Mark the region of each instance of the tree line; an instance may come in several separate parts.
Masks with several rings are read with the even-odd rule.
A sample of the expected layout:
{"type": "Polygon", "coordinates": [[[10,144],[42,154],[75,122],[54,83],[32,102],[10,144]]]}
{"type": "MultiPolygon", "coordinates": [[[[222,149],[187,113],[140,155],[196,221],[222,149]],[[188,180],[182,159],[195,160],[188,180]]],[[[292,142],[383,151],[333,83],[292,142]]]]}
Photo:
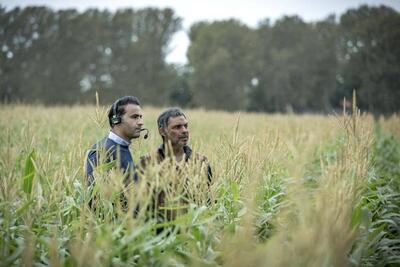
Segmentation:
{"type": "Polygon", "coordinates": [[[332,15],[323,20],[315,22],[306,22],[297,16],[285,16],[272,23],[269,19],[262,20],[256,28],[251,28],[236,20],[201,22],[192,25],[189,31],[190,46],[187,53],[188,63],[184,67],[166,63],[165,58],[168,53],[168,45],[172,37],[181,27],[181,20],[172,9],[125,9],[114,11],[91,9],[82,12],[72,9],[55,11],[46,7],[16,8],[8,11],[0,7],[0,96],[3,102],[19,102],[54,104],[67,104],[93,102],[95,90],[99,92],[102,100],[108,103],[120,95],[135,94],[146,104],[162,106],[173,105],[229,110],[243,110],[267,112],[327,112],[341,108],[343,97],[350,99],[353,90],[357,91],[360,109],[376,113],[390,113],[400,111],[400,12],[385,6],[376,7],[362,6],[347,11],[338,18],[332,15]]]}
{"type": "Polygon", "coordinates": [[[17,8],[10,11],[0,10],[1,66],[1,82],[2,98],[7,101],[39,102],[47,104],[74,103],[93,100],[94,91],[98,91],[104,101],[110,101],[120,95],[131,94],[139,95],[144,102],[160,105],[169,99],[165,89],[176,79],[176,72],[164,60],[170,38],[181,26],[181,21],[171,9],[151,9],[135,10],[129,9],[119,10],[114,13],[104,10],[90,9],[84,12],[79,12],[74,9],[54,11],[45,7],[28,7],[23,9],[17,8]]]}

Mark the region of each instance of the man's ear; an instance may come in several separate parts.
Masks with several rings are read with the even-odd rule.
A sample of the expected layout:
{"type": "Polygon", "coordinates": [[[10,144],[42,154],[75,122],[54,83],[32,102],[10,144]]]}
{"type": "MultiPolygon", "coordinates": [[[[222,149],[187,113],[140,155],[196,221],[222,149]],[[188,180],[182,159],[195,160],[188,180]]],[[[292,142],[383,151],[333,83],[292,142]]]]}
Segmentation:
{"type": "Polygon", "coordinates": [[[159,129],[158,127],[159,134],[164,137],[166,136],[166,134],[164,128],[160,127],[159,129]]]}

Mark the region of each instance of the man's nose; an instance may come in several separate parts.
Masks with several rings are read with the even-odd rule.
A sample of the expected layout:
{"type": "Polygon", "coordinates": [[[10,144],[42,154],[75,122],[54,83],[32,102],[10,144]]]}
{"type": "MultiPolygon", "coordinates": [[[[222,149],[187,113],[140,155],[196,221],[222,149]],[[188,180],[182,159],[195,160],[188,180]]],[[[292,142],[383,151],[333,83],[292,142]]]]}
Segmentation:
{"type": "Polygon", "coordinates": [[[138,125],[143,125],[144,123],[144,122],[143,118],[140,118],[138,122],[138,125]]]}

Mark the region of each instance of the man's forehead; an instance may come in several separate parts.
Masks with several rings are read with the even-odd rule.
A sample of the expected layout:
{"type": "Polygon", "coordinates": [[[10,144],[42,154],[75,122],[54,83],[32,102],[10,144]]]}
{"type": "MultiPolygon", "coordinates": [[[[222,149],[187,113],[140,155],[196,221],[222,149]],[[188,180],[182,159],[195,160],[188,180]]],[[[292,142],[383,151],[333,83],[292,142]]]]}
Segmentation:
{"type": "Polygon", "coordinates": [[[178,125],[181,124],[185,124],[187,123],[187,119],[185,117],[181,115],[182,116],[170,117],[168,120],[168,126],[178,125]]]}
{"type": "Polygon", "coordinates": [[[125,107],[125,113],[130,114],[142,114],[142,110],[140,106],[135,104],[127,104],[125,107]]]}

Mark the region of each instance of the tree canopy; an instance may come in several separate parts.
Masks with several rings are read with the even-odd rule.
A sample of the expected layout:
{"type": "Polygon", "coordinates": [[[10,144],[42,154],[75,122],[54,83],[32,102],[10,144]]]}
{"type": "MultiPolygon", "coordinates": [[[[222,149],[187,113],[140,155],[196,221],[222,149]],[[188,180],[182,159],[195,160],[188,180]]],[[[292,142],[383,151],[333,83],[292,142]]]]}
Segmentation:
{"type": "Polygon", "coordinates": [[[169,95],[164,89],[175,81],[175,73],[165,62],[168,44],[173,34],[181,28],[181,21],[171,9],[145,9],[136,11],[131,9],[119,10],[113,13],[91,9],[81,13],[73,9],[54,11],[45,7],[29,7],[24,9],[16,8],[8,12],[3,9],[0,10],[0,35],[2,46],[0,55],[1,61],[1,95],[3,100],[14,101],[53,103],[73,103],[93,98],[93,90],[100,91],[103,99],[108,102],[119,95],[130,94],[138,95],[145,103],[161,104],[167,100],[169,95]]]}
{"type": "Polygon", "coordinates": [[[185,66],[177,66],[166,63],[165,58],[168,53],[168,45],[174,34],[181,29],[181,18],[177,17],[172,9],[124,9],[111,12],[106,10],[90,9],[82,12],[72,9],[54,11],[46,7],[15,8],[9,11],[0,6],[0,96],[3,102],[22,102],[51,104],[88,102],[93,100],[94,91],[99,91],[102,101],[109,102],[122,95],[137,95],[143,103],[161,106],[173,104],[225,110],[245,110],[267,112],[327,112],[340,108],[344,96],[350,98],[353,90],[357,91],[361,109],[377,113],[387,113],[398,112],[400,107],[400,13],[386,6],[375,7],[361,6],[347,11],[338,18],[332,15],[323,20],[307,23],[297,16],[284,16],[272,23],[267,19],[261,21],[257,27],[251,28],[235,19],[210,22],[199,22],[192,25],[189,31],[190,45],[187,54],[189,63],[185,66]]]}

